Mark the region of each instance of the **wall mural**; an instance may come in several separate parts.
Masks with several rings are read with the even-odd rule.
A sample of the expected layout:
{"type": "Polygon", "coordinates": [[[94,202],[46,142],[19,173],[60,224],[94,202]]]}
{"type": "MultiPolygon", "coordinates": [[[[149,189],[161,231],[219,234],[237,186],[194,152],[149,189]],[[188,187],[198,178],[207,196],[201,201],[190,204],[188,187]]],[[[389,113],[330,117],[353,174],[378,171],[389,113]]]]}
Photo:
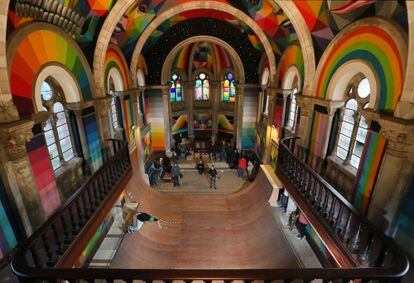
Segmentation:
{"type": "Polygon", "coordinates": [[[3,183],[2,179],[0,177],[0,261],[16,246],[19,239],[19,235],[20,233],[15,222],[17,218],[14,216],[9,207],[10,200],[6,194],[6,190],[3,183]]]}
{"type": "Polygon", "coordinates": [[[353,203],[355,207],[363,213],[367,213],[369,204],[374,187],[377,175],[379,171],[381,165],[382,159],[384,152],[386,143],[386,139],[384,138],[378,133],[372,131],[368,131],[363,152],[361,158],[357,176],[355,184],[355,195],[353,203]]]}
{"type": "Polygon", "coordinates": [[[142,139],[141,144],[144,154],[144,163],[148,160],[151,154],[151,135],[149,131],[142,139]]]}
{"type": "Polygon", "coordinates": [[[147,111],[151,114],[147,116],[149,120],[148,120],[151,124],[151,149],[154,151],[165,151],[165,142],[164,138],[165,132],[164,127],[164,123],[169,122],[164,120],[162,94],[162,92],[158,90],[146,90],[146,101],[148,102],[148,106],[146,106],[147,111]]]}
{"type": "Polygon", "coordinates": [[[287,47],[284,52],[280,59],[277,70],[277,74],[276,75],[278,81],[278,85],[280,88],[282,83],[286,72],[292,65],[296,66],[299,71],[300,74],[302,79],[301,80],[303,84],[304,72],[304,61],[302,52],[298,42],[295,42],[287,47]]]}
{"type": "Polygon", "coordinates": [[[191,44],[187,44],[182,48],[180,50],[176,55],[172,64],[172,69],[180,69],[186,73],[188,72],[189,68],[189,58],[191,57],[191,53],[195,44],[196,43],[189,43],[191,44]]]}
{"type": "Polygon", "coordinates": [[[312,123],[310,131],[310,142],[308,147],[309,151],[308,155],[307,162],[316,172],[320,173],[322,168],[323,162],[326,154],[326,150],[325,146],[329,135],[329,116],[325,114],[318,112],[313,113],[312,123]]]}
{"type": "Polygon", "coordinates": [[[92,85],[93,79],[88,65],[81,51],[73,40],[67,35],[53,26],[48,24],[31,24],[20,30],[15,35],[10,42],[7,54],[9,62],[11,89],[15,103],[21,116],[34,114],[33,91],[37,74],[48,64],[60,64],[69,70],[73,75],[85,100],[92,100],[92,85]]]}
{"type": "Polygon", "coordinates": [[[232,116],[220,114],[218,116],[218,128],[219,132],[227,133],[230,134],[234,134],[234,117],[232,116]]]}
{"type": "Polygon", "coordinates": [[[207,131],[211,131],[212,129],[212,116],[209,114],[204,113],[202,114],[194,114],[194,131],[202,131],[206,130],[207,131]]]}
{"type": "Polygon", "coordinates": [[[258,134],[256,134],[255,141],[255,149],[257,154],[260,160],[261,159],[264,157],[266,144],[265,137],[263,137],[258,134]]]}
{"type": "Polygon", "coordinates": [[[26,145],[28,156],[31,166],[43,208],[46,216],[50,215],[60,206],[61,202],[57,186],[53,169],[51,163],[49,153],[44,135],[41,131],[31,139],[26,145]]]}
{"type": "Polygon", "coordinates": [[[128,141],[131,142],[135,140],[135,134],[133,128],[132,130],[132,125],[134,125],[133,111],[132,106],[132,102],[130,96],[128,95],[129,96],[125,96],[121,106],[122,108],[123,122],[124,128],[128,141]]]}
{"type": "Polygon", "coordinates": [[[94,110],[93,108],[89,108],[82,111],[83,120],[86,139],[90,157],[88,161],[91,167],[92,173],[96,172],[103,164],[103,161],[100,141],[98,127],[94,110]]]}
{"type": "Polygon", "coordinates": [[[129,68],[123,55],[121,50],[116,46],[112,45],[110,45],[107,51],[104,64],[104,68],[105,72],[104,75],[104,79],[105,85],[104,83],[105,91],[108,93],[107,85],[109,72],[112,68],[116,68],[122,76],[124,87],[125,90],[129,89],[129,68]]]}
{"type": "Polygon", "coordinates": [[[188,132],[188,126],[187,115],[185,114],[177,116],[173,116],[171,121],[172,129],[172,135],[181,133],[188,132]]]}
{"type": "Polygon", "coordinates": [[[375,71],[379,81],[379,102],[376,110],[394,111],[401,94],[404,77],[404,62],[405,60],[391,34],[389,34],[379,26],[372,26],[364,25],[354,29],[342,37],[338,42],[334,44],[331,52],[326,54],[326,61],[321,70],[320,77],[324,80],[319,80],[316,89],[316,95],[321,98],[326,98],[327,90],[329,82],[335,72],[341,65],[350,60],[355,59],[361,59],[367,61],[371,64],[375,71]]]}
{"type": "Polygon", "coordinates": [[[245,90],[243,109],[242,126],[242,149],[254,149],[255,145],[256,126],[256,122],[258,102],[258,92],[254,91],[245,90]]]}

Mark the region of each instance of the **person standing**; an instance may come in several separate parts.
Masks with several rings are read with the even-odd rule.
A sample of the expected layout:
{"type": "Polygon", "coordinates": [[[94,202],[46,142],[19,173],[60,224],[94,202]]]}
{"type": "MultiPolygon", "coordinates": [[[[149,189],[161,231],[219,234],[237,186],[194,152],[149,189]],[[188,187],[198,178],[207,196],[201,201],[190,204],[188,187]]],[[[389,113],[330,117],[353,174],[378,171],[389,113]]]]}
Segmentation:
{"type": "Polygon", "coordinates": [[[215,165],[212,165],[209,171],[210,179],[210,189],[216,189],[216,181],[218,177],[217,175],[217,171],[214,166],[215,165]]]}
{"type": "Polygon", "coordinates": [[[179,167],[177,163],[174,163],[174,165],[171,170],[172,177],[173,181],[173,187],[177,187],[176,186],[180,187],[180,182],[179,182],[181,175],[180,167],[179,167]]]}
{"type": "Polygon", "coordinates": [[[199,163],[197,165],[197,169],[199,174],[202,175],[204,173],[205,167],[202,159],[200,159],[199,163]]]}
{"type": "Polygon", "coordinates": [[[242,178],[243,178],[245,170],[246,170],[247,166],[247,162],[243,155],[242,155],[238,163],[238,169],[237,167],[238,176],[242,178]]]}
{"type": "Polygon", "coordinates": [[[247,176],[248,180],[251,180],[252,174],[254,167],[254,166],[251,160],[249,160],[247,166],[247,176]]]}
{"type": "Polygon", "coordinates": [[[299,233],[296,237],[302,240],[306,238],[306,228],[308,224],[308,222],[306,218],[305,217],[302,212],[300,212],[297,224],[297,228],[299,233]]]}

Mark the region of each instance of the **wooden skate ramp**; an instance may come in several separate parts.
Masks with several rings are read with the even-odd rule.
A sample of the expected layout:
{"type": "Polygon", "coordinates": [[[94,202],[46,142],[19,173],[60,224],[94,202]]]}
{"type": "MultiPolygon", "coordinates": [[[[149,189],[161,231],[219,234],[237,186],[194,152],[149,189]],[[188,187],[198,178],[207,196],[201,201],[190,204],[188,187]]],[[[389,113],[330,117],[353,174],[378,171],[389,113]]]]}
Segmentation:
{"type": "Polygon", "coordinates": [[[112,268],[150,269],[232,269],[293,268],[298,267],[296,259],[281,230],[277,225],[270,207],[268,203],[272,190],[264,174],[260,173],[252,184],[240,191],[229,195],[168,195],[160,193],[146,185],[138,171],[134,169],[135,173],[126,189],[133,193],[134,199],[141,203],[145,210],[157,217],[166,221],[160,229],[156,223],[145,223],[140,231],[135,233],[126,235],[112,263],[112,268]]]}

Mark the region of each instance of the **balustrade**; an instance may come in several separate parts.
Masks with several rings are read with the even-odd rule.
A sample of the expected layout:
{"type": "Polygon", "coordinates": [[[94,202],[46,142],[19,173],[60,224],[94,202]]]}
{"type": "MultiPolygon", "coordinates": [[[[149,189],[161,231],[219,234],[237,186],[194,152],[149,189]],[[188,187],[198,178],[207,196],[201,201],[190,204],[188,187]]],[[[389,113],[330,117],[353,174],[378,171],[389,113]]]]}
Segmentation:
{"type": "Polygon", "coordinates": [[[294,139],[290,138],[280,142],[277,167],[277,174],[289,189],[301,198],[303,202],[298,202],[299,207],[305,203],[318,221],[319,228],[327,230],[335,243],[344,247],[343,252],[351,255],[356,265],[351,268],[272,269],[260,270],[245,270],[241,269],[227,270],[159,270],[155,269],[145,270],[132,269],[60,268],[56,267],[60,257],[70,246],[76,245],[76,236],[102,204],[113,186],[118,183],[130,166],[127,144],[113,146],[116,152],[84,187],[83,187],[35,233],[19,251],[13,261],[12,269],[22,282],[56,282],[63,280],[70,282],[133,282],[139,280],[150,282],[162,280],[167,283],[176,280],[187,282],[200,279],[210,283],[214,280],[222,280],[227,283],[237,279],[246,282],[257,280],[283,282],[311,282],[315,279],[320,279],[324,282],[397,282],[407,273],[409,265],[407,258],[393,242],[374,227],[364,216],[360,214],[339,194],[307,165],[293,154],[294,139]]]}

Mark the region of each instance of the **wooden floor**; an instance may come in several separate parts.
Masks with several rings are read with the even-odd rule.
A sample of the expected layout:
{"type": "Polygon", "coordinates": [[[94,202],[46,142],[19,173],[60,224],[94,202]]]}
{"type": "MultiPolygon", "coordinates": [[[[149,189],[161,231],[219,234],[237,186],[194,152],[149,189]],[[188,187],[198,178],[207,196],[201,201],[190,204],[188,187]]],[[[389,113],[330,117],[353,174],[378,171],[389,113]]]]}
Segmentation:
{"type": "Polygon", "coordinates": [[[253,183],[240,191],[226,195],[193,195],[183,194],[168,195],[158,192],[146,185],[135,167],[134,175],[126,188],[134,194],[134,199],[140,202],[147,212],[167,222],[160,229],[156,223],[145,223],[140,231],[135,233],[126,235],[112,263],[112,268],[163,269],[242,269],[294,268],[298,267],[297,261],[282,232],[277,225],[268,202],[272,190],[264,174],[260,174],[253,183]]]}

